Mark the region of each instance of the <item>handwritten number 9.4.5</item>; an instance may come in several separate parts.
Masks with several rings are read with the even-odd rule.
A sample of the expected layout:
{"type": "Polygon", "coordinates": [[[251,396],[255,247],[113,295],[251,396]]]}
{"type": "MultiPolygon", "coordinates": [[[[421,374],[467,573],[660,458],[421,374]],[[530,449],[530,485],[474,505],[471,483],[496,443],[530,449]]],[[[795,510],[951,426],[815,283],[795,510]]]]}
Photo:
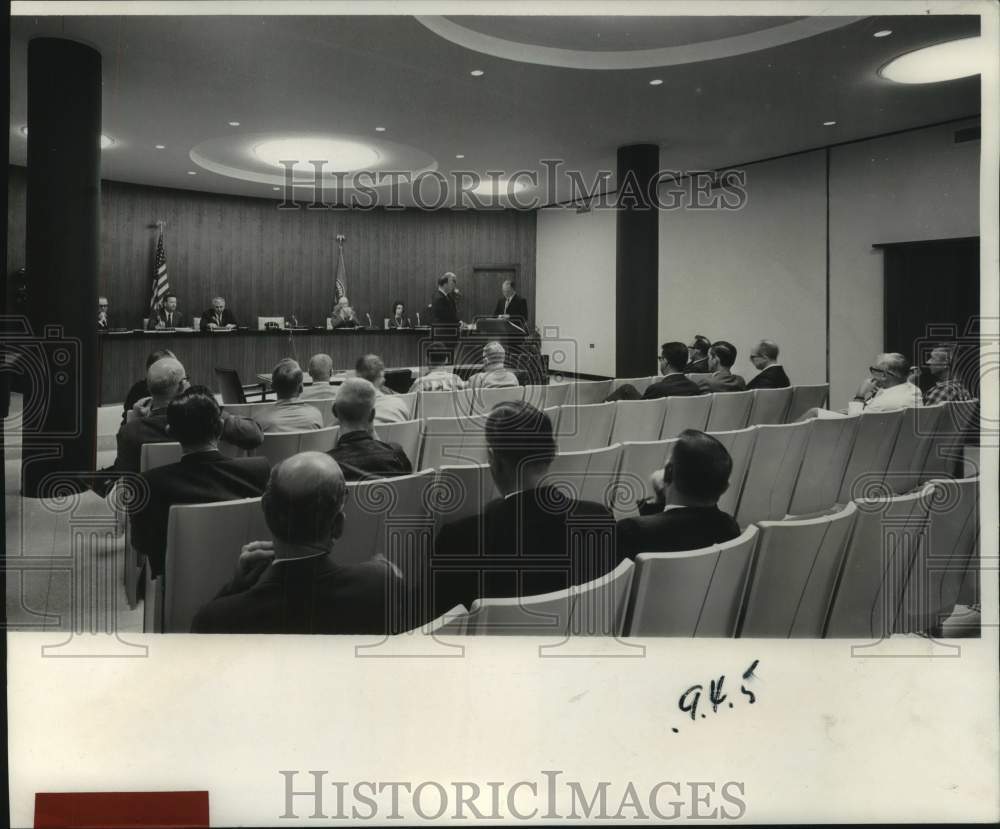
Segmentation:
{"type": "MultiPolygon", "coordinates": [[[[704,685],[697,684],[690,687],[681,694],[678,703],[680,710],[689,714],[693,721],[699,716],[699,707],[704,690],[704,685]]],[[[716,679],[710,680],[708,691],[708,702],[711,706],[712,713],[717,713],[720,706],[727,702],[728,694],[724,691],[725,675],[721,675],[716,679]]],[[[751,704],[755,703],[756,695],[746,685],[755,678],[754,672],[760,661],[755,659],[752,664],[743,672],[742,677],[743,682],[740,686],[740,693],[751,704]]],[[[732,708],[734,703],[729,702],[727,707],[732,708]]],[[[702,718],[706,717],[706,713],[701,713],[702,718]]]]}

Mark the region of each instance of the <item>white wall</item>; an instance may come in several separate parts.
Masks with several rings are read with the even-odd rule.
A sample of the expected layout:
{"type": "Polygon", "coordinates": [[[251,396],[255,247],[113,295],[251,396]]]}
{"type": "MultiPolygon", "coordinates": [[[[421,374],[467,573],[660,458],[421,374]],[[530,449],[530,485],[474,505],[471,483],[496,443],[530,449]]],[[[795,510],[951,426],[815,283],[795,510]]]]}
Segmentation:
{"type": "Polygon", "coordinates": [[[875,243],[924,240],[979,235],[979,141],[954,145],[953,134],[959,128],[978,123],[975,119],[967,124],[955,123],[833,148],[831,155],[830,208],[831,342],[831,402],[843,405],[863,379],[874,355],[883,349],[883,255],[871,246],[875,243]]]}
{"type": "Polygon", "coordinates": [[[571,208],[548,208],[539,211],[537,223],[536,286],[536,323],[543,335],[543,351],[549,354],[550,370],[613,376],[615,368],[615,283],[616,261],[616,216],[614,210],[599,210],[578,214],[571,208]],[[558,329],[558,340],[554,342],[546,328],[558,329]]]}
{"type": "Polygon", "coordinates": [[[672,210],[660,212],[659,341],[670,340],[690,341],[695,334],[733,342],[739,354],[734,370],[748,379],[756,373],[748,359],[751,347],[762,338],[773,339],[781,348],[780,359],[794,384],[821,383],[825,378],[825,153],[817,152],[746,166],[747,203],[739,210],[672,210]]]}

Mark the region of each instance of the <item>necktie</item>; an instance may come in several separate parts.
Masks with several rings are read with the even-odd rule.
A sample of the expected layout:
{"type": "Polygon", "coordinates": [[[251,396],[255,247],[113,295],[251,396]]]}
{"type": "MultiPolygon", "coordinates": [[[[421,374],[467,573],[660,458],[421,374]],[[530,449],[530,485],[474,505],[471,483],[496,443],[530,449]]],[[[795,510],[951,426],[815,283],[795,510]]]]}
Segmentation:
{"type": "Polygon", "coordinates": [[[506,300],[504,308],[504,313],[507,314],[511,298],[512,297],[508,297],[506,300]]]}
{"type": "Polygon", "coordinates": [[[172,313],[168,313],[167,325],[172,327],[172,313]]]}

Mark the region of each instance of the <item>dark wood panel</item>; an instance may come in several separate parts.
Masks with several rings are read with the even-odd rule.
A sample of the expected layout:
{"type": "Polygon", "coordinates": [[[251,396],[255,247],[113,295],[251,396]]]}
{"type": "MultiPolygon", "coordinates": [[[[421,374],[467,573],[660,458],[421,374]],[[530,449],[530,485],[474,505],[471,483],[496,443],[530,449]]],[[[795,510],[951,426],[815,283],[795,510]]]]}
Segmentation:
{"type": "MultiPolygon", "coordinates": [[[[138,326],[148,306],[157,220],[166,221],[165,243],[170,281],[184,312],[192,316],[207,308],[213,295],[223,294],[241,322],[252,323],[257,315],[295,314],[303,324],[322,324],[332,305],[337,257],[336,234],[346,235],[344,250],[349,298],[361,318],[369,311],[378,326],[395,299],[403,300],[412,319],[431,301],[437,276],[449,270],[458,274],[460,285],[471,286],[474,265],[509,262],[519,267],[519,292],[529,300],[529,314],[534,315],[536,213],[516,211],[324,210],[279,210],[277,201],[159,188],[105,181],[102,185],[101,292],[109,296],[117,325],[138,326]]],[[[24,264],[24,168],[9,167],[8,272],[24,264]]],[[[499,290],[488,301],[477,295],[477,307],[462,308],[467,319],[491,312],[499,290]]]]}

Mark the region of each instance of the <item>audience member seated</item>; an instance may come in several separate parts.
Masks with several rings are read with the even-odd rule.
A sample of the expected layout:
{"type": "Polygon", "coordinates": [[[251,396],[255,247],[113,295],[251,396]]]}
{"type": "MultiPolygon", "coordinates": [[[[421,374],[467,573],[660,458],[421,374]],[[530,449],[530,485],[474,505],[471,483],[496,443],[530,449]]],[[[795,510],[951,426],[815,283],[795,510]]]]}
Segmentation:
{"type": "Polygon", "coordinates": [[[332,359],[328,354],[320,353],[312,356],[309,361],[307,369],[308,373],[312,379],[312,384],[304,387],[299,396],[302,400],[317,399],[323,399],[330,400],[336,396],[336,388],[330,385],[330,380],[332,375],[333,363],[332,359]]]}
{"type": "MultiPolygon", "coordinates": [[[[147,371],[147,384],[151,397],[137,402],[129,411],[125,422],[117,433],[117,457],[112,469],[117,472],[139,472],[141,448],[144,443],[158,443],[175,441],[167,432],[167,407],[174,398],[188,387],[185,370],[182,364],[174,357],[167,357],[154,362],[147,371]]],[[[245,450],[255,449],[263,440],[260,427],[251,419],[232,415],[223,411],[223,426],[221,440],[245,450]]]]}
{"type": "Polygon", "coordinates": [[[319,409],[300,399],[303,388],[303,373],[298,363],[290,359],[284,359],[277,364],[273,370],[271,384],[276,396],[276,404],[259,410],[255,418],[264,433],[302,431],[323,428],[323,418],[319,409]]]}
{"type": "MultiPolygon", "coordinates": [[[[146,379],[144,376],[142,379],[134,383],[127,393],[123,408],[122,422],[124,423],[130,410],[141,400],[148,398],[150,395],[146,379]]],[[[147,373],[152,364],[165,357],[175,357],[174,353],[168,349],[160,349],[152,352],[147,356],[145,366],[147,373]]]]}
{"type": "Polygon", "coordinates": [[[451,371],[451,367],[445,364],[450,354],[448,347],[443,344],[433,344],[427,349],[428,363],[426,374],[415,380],[409,391],[450,391],[465,389],[465,382],[451,371]]]}
{"type": "Polygon", "coordinates": [[[787,388],[791,385],[790,381],[782,366],[777,361],[779,354],[779,346],[771,340],[761,340],[749,355],[751,362],[759,373],[746,383],[746,388],[750,390],[759,389],[787,388]]]}
{"type": "Polygon", "coordinates": [[[374,435],[372,429],[375,413],[376,390],[368,380],[356,377],[344,380],[333,406],[333,411],[340,425],[336,447],[329,453],[338,463],[347,481],[353,481],[405,475],[412,473],[412,466],[402,447],[397,444],[378,440],[374,435]]]}
{"type": "Polygon", "coordinates": [[[262,497],[262,509],[274,541],[256,541],[243,548],[234,580],[196,614],[191,627],[194,633],[379,634],[395,633],[395,600],[402,591],[398,571],[382,558],[353,565],[341,565],[336,562],[336,541],[343,533],[346,486],[343,474],[336,462],[325,453],[307,452],[289,458],[273,468],[262,497]]]}
{"type": "Polygon", "coordinates": [[[505,366],[506,353],[502,345],[495,340],[486,344],[483,349],[484,366],[483,370],[472,375],[468,381],[468,388],[498,388],[517,387],[519,383],[516,374],[505,366]]]}
{"type": "Polygon", "coordinates": [[[410,402],[401,398],[385,385],[384,364],[380,357],[374,354],[367,354],[358,359],[355,370],[357,376],[370,382],[375,390],[375,424],[402,422],[411,419],[411,407],[410,402]]]}
{"type": "Polygon", "coordinates": [[[340,298],[331,313],[331,324],[333,329],[342,328],[352,328],[359,327],[360,324],[353,309],[350,307],[348,298],[346,296],[340,298]]]}
{"type": "Polygon", "coordinates": [[[743,377],[731,372],[737,356],[737,349],[730,343],[722,340],[714,342],[708,351],[708,368],[713,373],[692,379],[703,392],[731,392],[742,391],[746,389],[746,383],[743,377]]]}
{"type": "Polygon", "coordinates": [[[662,344],[659,359],[659,368],[662,375],[656,382],[650,385],[641,396],[632,384],[623,384],[605,399],[605,403],[623,400],[655,399],[674,396],[695,396],[703,393],[696,383],[683,374],[688,358],[688,349],[682,342],[672,341],[662,344]]]}
{"type": "Polygon", "coordinates": [[[170,505],[214,502],[260,496],[268,479],[269,467],[267,459],[254,457],[228,458],[217,451],[224,424],[222,412],[211,391],[203,386],[193,386],[177,395],[166,407],[167,436],[181,444],[182,458],[179,462],[151,469],[142,475],[148,487],[148,495],[143,505],[131,514],[132,545],[149,560],[153,575],[158,576],[163,572],[170,505]]]}
{"type": "Polygon", "coordinates": [[[632,557],[641,552],[676,552],[700,549],[736,538],[741,531],[732,516],[718,509],[717,502],[728,487],[733,462],[726,448],[712,436],[696,430],[689,429],[682,432],[674,446],[665,468],[656,472],[652,479],[655,496],[639,503],[640,516],[622,519],[618,524],[618,555],[632,557]]]}
{"type": "Polygon", "coordinates": [[[491,476],[501,497],[485,505],[481,513],[445,525],[438,534],[431,566],[431,590],[435,617],[461,602],[467,607],[477,598],[526,596],[544,593],[587,582],[613,569],[618,563],[614,547],[614,519],[609,510],[601,504],[573,499],[563,488],[546,485],[545,477],[557,449],[549,416],[525,402],[499,403],[487,417],[486,432],[491,476]]]}
{"type": "Polygon", "coordinates": [[[687,346],[688,360],[684,368],[684,373],[686,374],[697,373],[695,374],[707,373],[710,371],[708,359],[708,353],[712,342],[706,337],[702,335],[696,335],[692,341],[691,345],[687,346]]]}
{"type": "Polygon", "coordinates": [[[909,382],[910,369],[909,363],[904,355],[897,353],[883,353],[876,356],[874,365],[869,368],[870,377],[862,382],[852,402],[861,403],[865,411],[886,411],[894,409],[915,407],[923,405],[923,397],[918,387],[909,382]]]}
{"type": "MultiPolygon", "coordinates": [[[[955,346],[947,344],[941,344],[933,349],[926,363],[927,368],[936,381],[934,386],[929,389],[924,395],[925,406],[943,402],[962,401],[972,400],[972,396],[962,382],[953,376],[954,368],[955,346]]],[[[978,360],[975,364],[978,370],[978,360]]]]}

